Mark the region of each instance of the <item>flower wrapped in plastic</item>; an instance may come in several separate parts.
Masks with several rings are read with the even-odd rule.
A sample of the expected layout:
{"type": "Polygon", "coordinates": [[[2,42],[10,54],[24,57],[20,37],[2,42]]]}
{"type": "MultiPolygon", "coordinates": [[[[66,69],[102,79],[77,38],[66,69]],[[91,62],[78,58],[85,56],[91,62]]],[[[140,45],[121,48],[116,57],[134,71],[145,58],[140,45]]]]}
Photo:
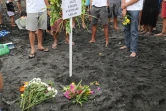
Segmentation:
{"type": "Polygon", "coordinates": [[[76,85],[74,82],[69,85],[65,87],[64,88],[64,96],[69,99],[73,99],[73,103],[77,103],[75,104],[79,103],[82,107],[82,103],[86,102],[87,100],[88,102],[88,98],[91,94],[95,93],[90,89],[91,88],[87,85],[82,86],[81,83],[83,81],[81,81],[76,85]]]}
{"type": "Polygon", "coordinates": [[[39,104],[44,101],[55,97],[57,94],[58,93],[56,89],[44,82],[42,82],[40,78],[36,78],[32,79],[32,80],[28,82],[24,82],[24,86],[21,86],[20,89],[21,94],[22,92],[21,97],[21,101],[20,106],[22,110],[23,111],[28,110],[32,107],[38,104],[39,104]]]}

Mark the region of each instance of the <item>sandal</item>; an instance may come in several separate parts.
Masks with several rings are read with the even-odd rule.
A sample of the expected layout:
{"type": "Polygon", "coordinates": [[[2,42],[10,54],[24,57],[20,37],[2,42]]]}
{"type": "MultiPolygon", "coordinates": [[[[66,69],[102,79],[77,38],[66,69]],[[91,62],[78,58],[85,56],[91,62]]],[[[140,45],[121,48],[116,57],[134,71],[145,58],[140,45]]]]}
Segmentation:
{"type": "Polygon", "coordinates": [[[35,58],[36,53],[35,55],[35,53],[32,53],[29,55],[29,59],[35,58]]]}
{"type": "Polygon", "coordinates": [[[49,49],[47,48],[43,48],[45,49],[37,49],[38,51],[49,52],[49,49]]]}
{"type": "Polygon", "coordinates": [[[52,49],[56,49],[57,48],[57,44],[52,44],[52,49]]]}

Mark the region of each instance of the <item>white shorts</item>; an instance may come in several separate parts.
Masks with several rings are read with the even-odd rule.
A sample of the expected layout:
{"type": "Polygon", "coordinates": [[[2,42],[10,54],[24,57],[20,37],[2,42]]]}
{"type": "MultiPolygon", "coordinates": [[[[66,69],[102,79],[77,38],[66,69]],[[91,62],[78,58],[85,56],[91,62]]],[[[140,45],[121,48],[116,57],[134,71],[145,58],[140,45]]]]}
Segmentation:
{"type": "Polygon", "coordinates": [[[7,11],[8,16],[10,17],[15,15],[14,12],[10,11],[7,11]]]}
{"type": "Polygon", "coordinates": [[[33,13],[27,13],[26,28],[27,30],[32,31],[36,31],[37,29],[41,29],[46,30],[47,28],[47,11],[43,11],[45,12],[33,13]]]}

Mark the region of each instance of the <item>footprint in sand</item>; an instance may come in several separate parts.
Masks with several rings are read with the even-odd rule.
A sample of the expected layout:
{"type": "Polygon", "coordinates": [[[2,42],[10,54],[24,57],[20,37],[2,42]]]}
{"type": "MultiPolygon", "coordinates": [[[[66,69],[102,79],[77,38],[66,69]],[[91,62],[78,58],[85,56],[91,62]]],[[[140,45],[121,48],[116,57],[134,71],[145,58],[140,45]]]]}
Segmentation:
{"type": "Polygon", "coordinates": [[[141,96],[139,95],[134,95],[132,99],[132,111],[147,111],[146,108],[146,106],[141,96]]]}

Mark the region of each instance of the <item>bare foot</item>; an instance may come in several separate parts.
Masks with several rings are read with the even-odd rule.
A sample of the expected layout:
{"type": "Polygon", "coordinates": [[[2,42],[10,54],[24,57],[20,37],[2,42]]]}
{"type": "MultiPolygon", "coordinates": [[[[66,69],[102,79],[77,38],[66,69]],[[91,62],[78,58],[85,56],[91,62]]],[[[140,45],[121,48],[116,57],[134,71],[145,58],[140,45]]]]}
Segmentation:
{"type": "Polygon", "coordinates": [[[56,49],[57,48],[57,44],[52,44],[52,49],[56,49]]]}
{"type": "Polygon", "coordinates": [[[92,39],[88,42],[91,43],[97,42],[96,41],[92,39]]]}
{"type": "Polygon", "coordinates": [[[83,22],[82,24],[82,28],[84,28],[85,30],[86,26],[83,22]]]}
{"type": "Polygon", "coordinates": [[[120,50],[127,49],[127,48],[126,44],[125,46],[120,47],[120,50]]]}
{"type": "Polygon", "coordinates": [[[134,52],[133,51],[130,55],[130,57],[136,57],[136,53],[134,52]]]}
{"type": "MultiPolygon", "coordinates": [[[[71,43],[67,40],[64,42],[67,44],[71,43]]],[[[74,41],[73,43],[72,41],[72,45],[75,45],[74,41]]]]}
{"type": "Polygon", "coordinates": [[[106,42],[105,47],[108,47],[108,42],[106,42]]]}
{"type": "Polygon", "coordinates": [[[115,30],[119,31],[120,29],[118,27],[114,27],[115,30]]]}
{"type": "Polygon", "coordinates": [[[166,36],[166,33],[161,32],[161,33],[153,35],[156,37],[161,37],[166,36]]]}

